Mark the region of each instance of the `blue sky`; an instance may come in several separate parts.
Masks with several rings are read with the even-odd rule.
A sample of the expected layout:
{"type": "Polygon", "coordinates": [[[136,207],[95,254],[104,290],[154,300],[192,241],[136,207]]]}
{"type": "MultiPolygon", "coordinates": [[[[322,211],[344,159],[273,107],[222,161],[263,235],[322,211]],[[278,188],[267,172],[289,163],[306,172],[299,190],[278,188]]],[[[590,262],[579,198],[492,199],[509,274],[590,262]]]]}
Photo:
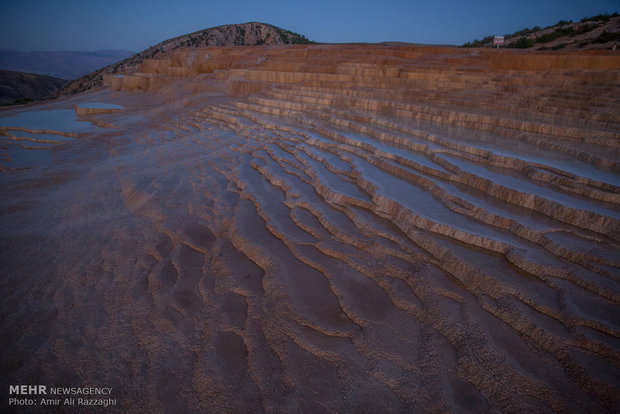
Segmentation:
{"type": "Polygon", "coordinates": [[[331,0],[282,1],[198,0],[0,0],[0,48],[29,51],[52,50],[84,50],[119,49],[139,51],[171,37],[223,24],[257,21],[268,23],[306,35],[310,39],[321,42],[365,42],[398,41],[438,44],[460,44],[492,34],[510,33],[526,27],[551,25],[560,20],[577,20],[586,16],[620,11],[620,2],[616,0],[514,0],[510,1],[400,0],[371,1],[331,0]]]}

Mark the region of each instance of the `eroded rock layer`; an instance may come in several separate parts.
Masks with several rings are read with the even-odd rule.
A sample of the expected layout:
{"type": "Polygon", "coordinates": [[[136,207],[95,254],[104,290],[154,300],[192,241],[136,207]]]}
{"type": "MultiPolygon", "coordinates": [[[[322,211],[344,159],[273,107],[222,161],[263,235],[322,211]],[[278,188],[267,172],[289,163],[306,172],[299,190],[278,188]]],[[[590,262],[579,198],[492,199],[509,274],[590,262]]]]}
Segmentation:
{"type": "Polygon", "coordinates": [[[41,111],[83,107],[89,100],[122,106],[124,110],[80,112],[82,128],[63,126],[7,111],[0,120],[3,157],[1,235],[3,384],[95,385],[113,387],[120,412],[617,412],[620,408],[620,138],[620,57],[606,53],[552,54],[367,46],[307,46],[303,47],[209,48],[176,52],[142,63],[141,71],[106,77],[107,89],[36,108],[41,111]],[[46,133],[57,138],[36,147],[46,133]]]}

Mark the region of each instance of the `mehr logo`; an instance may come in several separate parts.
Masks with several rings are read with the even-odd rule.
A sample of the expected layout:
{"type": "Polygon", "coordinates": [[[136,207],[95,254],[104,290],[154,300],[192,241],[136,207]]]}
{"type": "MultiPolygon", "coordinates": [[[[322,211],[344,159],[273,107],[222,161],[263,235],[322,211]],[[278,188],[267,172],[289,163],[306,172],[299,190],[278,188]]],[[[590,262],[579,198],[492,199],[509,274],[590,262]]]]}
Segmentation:
{"type": "Polygon", "coordinates": [[[47,395],[47,387],[44,385],[9,385],[9,394],[14,395],[12,394],[23,395],[47,395]]]}
{"type": "Polygon", "coordinates": [[[117,399],[111,397],[112,391],[112,387],[49,387],[42,385],[9,385],[9,393],[12,397],[8,399],[9,406],[43,406],[48,407],[71,406],[99,406],[106,407],[118,405],[117,399]]]}

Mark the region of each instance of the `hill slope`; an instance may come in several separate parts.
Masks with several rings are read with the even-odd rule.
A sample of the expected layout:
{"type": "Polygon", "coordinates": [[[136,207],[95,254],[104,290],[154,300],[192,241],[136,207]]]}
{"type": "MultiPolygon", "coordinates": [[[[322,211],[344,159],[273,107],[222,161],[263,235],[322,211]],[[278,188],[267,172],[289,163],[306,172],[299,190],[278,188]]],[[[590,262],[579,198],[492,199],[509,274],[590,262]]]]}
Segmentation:
{"type": "Polygon", "coordinates": [[[305,36],[264,23],[251,22],[249,23],[224,25],[206,29],[166,40],[126,59],[81,77],[67,84],[59,93],[64,94],[75,94],[103,84],[103,74],[123,72],[130,67],[139,65],[145,59],[157,57],[159,54],[181,48],[215,46],[240,46],[297,44],[312,43],[305,36]]]}
{"type": "MultiPolygon", "coordinates": [[[[579,22],[565,21],[560,21],[554,25],[543,28],[536,26],[532,28],[527,28],[505,36],[506,47],[513,48],[525,48],[535,50],[548,50],[611,49],[615,43],[620,43],[620,16],[615,13],[611,15],[600,15],[583,18],[579,22]]],[[[494,47],[493,42],[494,36],[490,35],[480,40],[465,43],[462,47],[494,47]]]]}
{"type": "Polygon", "coordinates": [[[0,70],[0,105],[19,103],[24,103],[30,100],[40,100],[54,95],[67,81],[54,77],[43,75],[18,72],[4,70],[0,70]]]}
{"type": "Polygon", "coordinates": [[[136,52],[118,50],[103,50],[87,52],[83,51],[45,51],[25,52],[13,50],[0,50],[0,69],[37,74],[46,75],[67,80],[74,79],[128,57],[136,52]]]}

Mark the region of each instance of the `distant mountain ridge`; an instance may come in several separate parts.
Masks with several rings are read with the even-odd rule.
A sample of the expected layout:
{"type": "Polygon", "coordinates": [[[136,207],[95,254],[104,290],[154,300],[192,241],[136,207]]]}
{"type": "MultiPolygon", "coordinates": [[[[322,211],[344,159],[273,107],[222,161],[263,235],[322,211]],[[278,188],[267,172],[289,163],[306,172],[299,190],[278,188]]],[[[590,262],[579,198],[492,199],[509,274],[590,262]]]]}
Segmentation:
{"type": "Polygon", "coordinates": [[[83,76],[69,83],[60,91],[60,95],[72,94],[82,92],[103,84],[103,74],[124,72],[127,68],[137,66],[146,59],[157,57],[159,54],[182,48],[217,46],[247,46],[270,45],[301,44],[313,43],[304,36],[269,24],[256,22],[250,22],[241,24],[231,24],[214,27],[187,34],[166,40],[130,57],[83,76]]]}
{"type": "MultiPolygon", "coordinates": [[[[537,26],[520,30],[514,33],[505,35],[505,47],[512,48],[520,48],[536,50],[567,50],[612,49],[615,44],[620,43],[620,15],[614,14],[604,14],[584,18],[577,22],[561,20],[554,25],[543,28],[537,26]]],[[[480,40],[465,43],[462,47],[493,47],[494,36],[490,35],[480,40]]]]}
{"type": "Polygon", "coordinates": [[[51,76],[67,80],[71,80],[96,70],[133,55],[136,52],[120,50],[78,51],[45,51],[25,52],[14,50],[0,50],[0,69],[21,72],[51,76]]]}
{"type": "Polygon", "coordinates": [[[34,100],[39,100],[54,96],[57,92],[66,82],[65,80],[45,75],[33,74],[3,70],[0,70],[0,105],[7,105],[27,103],[34,100]]]}

